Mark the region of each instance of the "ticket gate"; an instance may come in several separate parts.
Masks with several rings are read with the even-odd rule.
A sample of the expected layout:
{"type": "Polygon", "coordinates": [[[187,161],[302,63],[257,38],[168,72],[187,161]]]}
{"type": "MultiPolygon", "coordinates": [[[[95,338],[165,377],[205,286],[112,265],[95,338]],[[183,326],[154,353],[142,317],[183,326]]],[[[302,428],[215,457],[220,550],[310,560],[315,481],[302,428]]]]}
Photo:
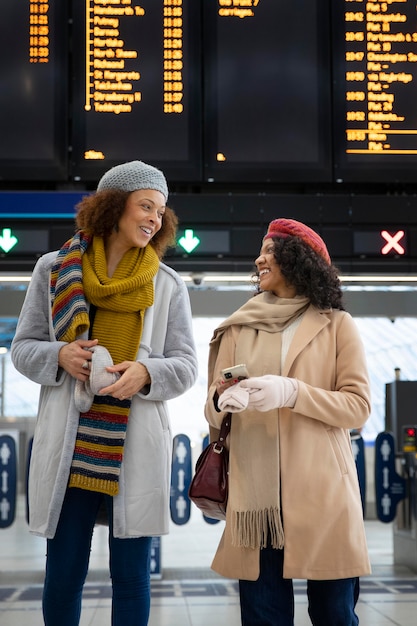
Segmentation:
{"type": "Polygon", "coordinates": [[[399,460],[402,476],[405,482],[405,497],[399,504],[393,526],[393,541],[394,563],[408,566],[412,570],[417,572],[417,453],[414,451],[404,453],[399,460]]]}
{"type": "Polygon", "coordinates": [[[395,452],[395,467],[398,497],[397,496],[396,511],[393,520],[393,542],[394,564],[405,565],[417,573],[417,381],[403,381],[397,380],[386,385],[386,425],[387,431],[391,431],[393,436],[395,452]],[[402,484],[403,494],[400,494],[402,484]]]}

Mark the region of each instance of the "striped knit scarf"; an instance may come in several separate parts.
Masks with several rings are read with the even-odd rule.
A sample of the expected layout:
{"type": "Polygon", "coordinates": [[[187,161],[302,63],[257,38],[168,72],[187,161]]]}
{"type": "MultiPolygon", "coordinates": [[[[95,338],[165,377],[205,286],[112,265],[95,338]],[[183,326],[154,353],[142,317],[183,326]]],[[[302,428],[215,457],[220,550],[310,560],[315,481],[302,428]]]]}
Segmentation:
{"type": "Polygon", "coordinates": [[[82,284],[82,256],[86,250],[92,238],[79,230],[73,238],[67,241],[60,250],[51,271],[50,288],[50,293],[52,308],[52,317],[56,340],[70,342],[74,340],[89,328],[89,317],[82,284]]]}
{"type": "MultiPolygon", "coordinates": [[[[107,268],[103,240],[99,237],[91,238],[79,231],[59,252],[51,273],[51,288],[52,318],[57,340],[72,341],[89,327],[89,320],[86,300],[98,307],[90,335],[108,349],[115,363],[135,359],[141,337],[145,309],[153,304],[154,296],[153,278],[159,268],[159,260],[151,245],[141,249],[133,248],[126,253],[111,278],[107,276],[107,268]]],[[[123,455],[124,445],[131,400],[118,400],[110,396],[95,396],[93,404],[87,413],[81,413],[70,475],[69,486],[114,495],[118,494],[118,482],[123,455]]]]}

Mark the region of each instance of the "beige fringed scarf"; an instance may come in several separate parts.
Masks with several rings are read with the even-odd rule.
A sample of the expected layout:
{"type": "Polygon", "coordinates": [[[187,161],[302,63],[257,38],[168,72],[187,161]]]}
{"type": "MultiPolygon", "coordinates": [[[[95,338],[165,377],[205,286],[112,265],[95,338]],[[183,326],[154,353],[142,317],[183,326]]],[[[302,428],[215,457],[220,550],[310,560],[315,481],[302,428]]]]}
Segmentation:
{"type": "MultiPolygon", "coordinates": [[[[228,517],[232,525],[232,541],[234,546],[256,548],[266,547],[269,533],[273,548],[283,548],[284,540],[280,506],[280,474],[279,411],[277,409],[264,413],[249,410],[233,415],[230,439],[230,461],[228,517]]],[[[246,363],[250,375],[280,374],[281,346],[282,331],[306,311],[309,305],[309,299],[301,296],[290,299],[279,298],[268,291],[251,299],[221,324],[216,330],[210,344],[209,365],[209,385],[213,379],[215,363],[221,338],[225,332],[232,332],[236,338],[235,363],[246,363]]]]}

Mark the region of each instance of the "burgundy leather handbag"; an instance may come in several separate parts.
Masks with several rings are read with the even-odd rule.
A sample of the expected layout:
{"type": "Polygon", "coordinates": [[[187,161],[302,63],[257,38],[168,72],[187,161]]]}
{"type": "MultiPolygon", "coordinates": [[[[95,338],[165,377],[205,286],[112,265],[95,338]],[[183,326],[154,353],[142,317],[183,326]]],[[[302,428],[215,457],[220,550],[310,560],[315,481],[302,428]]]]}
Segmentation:
{"type": "Polygon", "coordinates": [[[231,423],[231,414],[227,414],[224,418],[222,423],[218,440],[214,442],[209,443],[200,455],[196,463],[195,472],[189,488],[189,498],[203,513],[207,517],[214,519],[224,520],[226,517],[226,509],[228,497],[228,478],[229,452],[225,445],[225,441],[230,431],[231,423]]]}

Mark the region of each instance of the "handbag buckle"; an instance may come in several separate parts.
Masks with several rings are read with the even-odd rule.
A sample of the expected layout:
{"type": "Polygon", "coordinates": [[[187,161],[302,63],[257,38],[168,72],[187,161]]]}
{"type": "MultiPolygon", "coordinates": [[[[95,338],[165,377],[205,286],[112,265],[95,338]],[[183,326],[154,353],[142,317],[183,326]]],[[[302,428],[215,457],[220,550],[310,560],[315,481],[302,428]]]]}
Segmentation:
{"type": "Polygon", "coordinates": [[[213,446],[213,451],[218,454],[222,454],[221,453],[223,450],[223,445],[218,442],[215,442],[213,446]]]}

